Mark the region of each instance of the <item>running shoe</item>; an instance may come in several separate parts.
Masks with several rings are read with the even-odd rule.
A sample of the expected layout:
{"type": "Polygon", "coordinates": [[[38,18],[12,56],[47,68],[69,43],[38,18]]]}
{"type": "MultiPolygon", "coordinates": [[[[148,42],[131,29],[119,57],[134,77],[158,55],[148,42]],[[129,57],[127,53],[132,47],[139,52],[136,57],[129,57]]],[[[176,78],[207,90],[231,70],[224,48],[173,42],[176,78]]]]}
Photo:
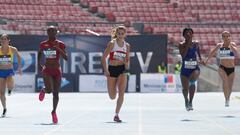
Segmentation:
{"type": "Polygon", "coordinates": [[[225,103],[225,107],[229,107],[229,100],[226,100],[225,103]]]}
{"type": "Polygon", "coordinates": [[[187,111],[190,111],[189,104],[186,100],[185,102],[185,107],[187,111]]]}
{"type": "Polygon", "coordinates": [[[12,93],[12,90],[8,90],[8,95],[9,97],[12,93]]]}
{"type": "Polygon", "coordinates": [[[58,123],[58,119],[56,114],[57,113],[52,111],[51,113],[52,117],[52,120],[54,124],[57,124],[58,123]]]}
{"type": "Polygon", "coordinates": [[[45,92],[44,89],[42,89],[39,94],[39,100],[42,101],[43,101],[45,96],[45,92]]]}
{"type": "Polygon", "coordinates": [[[7,109],[5,109],[7,108],[3,109],[3,112],[1,117],[6,117],[6,115],[7,109]]]}
{"type": "Polygon", "coordinates": [[[189,110],[193,110],[193,106],[192,103],[189,102],[188,106],[189,110]]]}
{"type": "Polygon", "coordinates": [[[121,123],[123,121],[121,120],[120,119],[118,115],[117,115],[115,116],[114,117],[114,121],[117,122],[121,123]]]}

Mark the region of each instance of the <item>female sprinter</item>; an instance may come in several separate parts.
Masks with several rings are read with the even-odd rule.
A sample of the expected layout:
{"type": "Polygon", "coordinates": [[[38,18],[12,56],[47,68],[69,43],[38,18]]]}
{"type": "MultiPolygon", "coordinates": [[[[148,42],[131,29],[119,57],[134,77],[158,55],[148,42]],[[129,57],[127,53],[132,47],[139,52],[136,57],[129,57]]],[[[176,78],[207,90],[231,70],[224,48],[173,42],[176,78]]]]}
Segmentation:
{"type": "Polygon", "coordinates": [[[225,107],[229,107],[230,96],[231,94],[234,80],[235,74],[234,69],[235,71],[235,62],[234,60],[238,53],[238,51],[235,43],[233,42],[231,42],[231,35],[228,31],[224,31],[223,33],[222,31],[222,36],[223,42],[217,44],[215,48],[211,51],[208,57],[205,62],[206,64],[210,58],[211,58],[217,53],[220,60],[220,63],[218,71],[219,75],[221,78],[223,82],[223,89],[225,100],[225,107]]]}
{"type": "Polygon", "coordinates": [[[38,54],[38,64],[40,71],[42,71],[45,88],[44,88],[40,91],[39,98],[40,101],[44,101],[43,100],[45,96],[45,93],[53,93],[53,109],[51,113],[53,123],[56,124],[58,123],[58,117],[57,119],[56,109],[58,104],[59,98],[59,91],[61,84],[61,80],[62,74],[60,64],[60,56],[64,58],[63,59],[67,60],[68,58],[67,54],[65,50],[65,44],[61,41],[56,38],[57,33],[57,29],[53,26],[51,26],[47,29],[48,39],[48,40],[41,42],[40,47],[38,54]],[[44,53],[45,63],[41,66],[41,61],[44,53]]]}
{"type": "Polygon", "coordinates": [[[185,106],[187,111],[193,110],[192,102],[194,97],[195,91],[195,84],[200,74],[200,69],[198,63],[202,63],[203,64],[201,56],[198,42],[192,40],[193,36],[193,30],[190,28],[185,28],[183,31],[183,36],[185,39],[185,41],[181,42],[179,46],[179,48],[180,54],[182,58],[182,64],[180,76],[183,89],[182,91],[185,101],[185,106]],[[197,54],[198,56],[199,59],[197,59],[197,54]],[[188,97],[189,95],[189,99],[188,97]]]}
{"type": "Polygon", "coordinates": [[[117,93],[118,91],[118,96],[117,103],[115,111],[115,115],[113,120],[116,122],[122,122],[122,121],[119,117],[118,113],[119,114],[122,104],[123,104],[124,96],[125,91],[127,82],[127,78],[125,74],[125,70],[129,69],[129,58],[130,46],[125,40],[127,29],[123,26],[118,26],[113,30],[112,35],[112,40],[108,43],[107,47],[104,52],[102,59],[102,63],[104,71],[104,73],[107,78],[108,93],[110,98],[112,100],[116,98],[117,93]],[[107,67],[106,59],[109,54],[110,54],[110,59],[109,64],[107,67]]]}
{"type": "Polygon", "coordinates": [[[22,74],[21,67],[21,58],[19,53],[17,49],[17,48],[14,47],[10,45],[10,39],[8,35],[7,34],[3,34],[0,39],[1,40],[0,55],[0,95],[1,101],[3,108],[2,118],[3,117],[7,116],[6,115],[7,110],[6,105],[5,88],[6,90],[7,80],[10,79],[14,75],[13,64],[13,58],[14,54],[16,54],[18,59],[18,71],[20,75],[22,74]]]}

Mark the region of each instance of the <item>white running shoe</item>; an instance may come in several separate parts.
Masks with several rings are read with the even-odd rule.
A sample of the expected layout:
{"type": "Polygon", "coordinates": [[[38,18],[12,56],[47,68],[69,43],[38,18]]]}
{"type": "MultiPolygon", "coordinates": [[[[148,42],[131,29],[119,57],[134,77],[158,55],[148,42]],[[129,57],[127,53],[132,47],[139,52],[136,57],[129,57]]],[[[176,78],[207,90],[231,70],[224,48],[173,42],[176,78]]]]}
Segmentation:
{"type": "Polygon", "coordinates": [[[225,107],[229,107],[229,100],[226,100],[225,103],[225,107]]]}
{"type": "Polygon", "coordinates": [[[188,106],[189,110],[193,110],[193,108],[192,103],[189,102],[188,106]]]}

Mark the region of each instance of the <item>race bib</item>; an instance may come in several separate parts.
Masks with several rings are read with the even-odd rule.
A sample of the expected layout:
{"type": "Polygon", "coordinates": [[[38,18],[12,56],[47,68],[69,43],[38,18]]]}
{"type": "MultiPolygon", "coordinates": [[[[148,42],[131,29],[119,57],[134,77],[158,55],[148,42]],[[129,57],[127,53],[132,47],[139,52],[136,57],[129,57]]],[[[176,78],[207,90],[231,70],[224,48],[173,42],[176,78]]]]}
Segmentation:
{"type": "Polygon", "coordinates": [[[12,63],[12,59],[10,55],[0,55],[0,63],[3,65],[11,64],[12,63]]]}
{"type": "Polygon", "coordinates": [[[56,58],[57,53],[56,50],[48,49],[46,50],[43,51],[43,52],[46,58],[56,58]]]}
{"type": "Polygon", "coordinates": [[[230,56],[231,52],[228,48],[228,50],[223,49],[225,50],[219,50],[219,57],[226,57],[230,56]]]}
{"type": "Polygon", "coordinates": [[[114,52],[113,57],[114,60],[125,61],[126,55],[126,53],[122,52],[114,52]]]}
{"type": "Polygon", "coordinates": [[[197,61],[193,60],[187,60],[189,61],[185,61],[184,64],[184,68],[189,69],[195,69],[197,66],[197,61]]]}

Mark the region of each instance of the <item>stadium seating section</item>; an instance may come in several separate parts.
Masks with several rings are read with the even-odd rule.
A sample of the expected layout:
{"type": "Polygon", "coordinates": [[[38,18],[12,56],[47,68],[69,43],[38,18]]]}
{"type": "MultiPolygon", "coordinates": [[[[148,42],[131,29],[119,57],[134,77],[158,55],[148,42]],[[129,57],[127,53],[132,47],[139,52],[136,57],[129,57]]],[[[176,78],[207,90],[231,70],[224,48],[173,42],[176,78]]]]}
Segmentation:
{"type": "Polygon", "coordinates": [[[128,26],[128,34],[132,35],[145,34],[168,34],[169,46],[168,52],[175,51],[173,46],[183,39],[181,35],[182,29],[185,27],[193,27],[195,39],[199,40],[203,52],[207,53],[216,43],[221,41],[221,32],[227,30],[231,32],[233,41],[239,44],[238,36],[240,33],[240,27],[239,23],[240,19],[240,4],[239,0],[0,0],[0,18],[7,22],[0,25],[1,29],[7,31],[13,31],[17,34],[26,34],[41,35],[45,34],[46,25],[57,22],[60,31],[64,34],[91,34],[85,31],[87,28],[102,35],[109,35],[112,27],[118,24],[124,24],[128,26]],[[133,24],[140,23],[144,24],[144,28],[142,32],[134,29],[133,24]]]}

